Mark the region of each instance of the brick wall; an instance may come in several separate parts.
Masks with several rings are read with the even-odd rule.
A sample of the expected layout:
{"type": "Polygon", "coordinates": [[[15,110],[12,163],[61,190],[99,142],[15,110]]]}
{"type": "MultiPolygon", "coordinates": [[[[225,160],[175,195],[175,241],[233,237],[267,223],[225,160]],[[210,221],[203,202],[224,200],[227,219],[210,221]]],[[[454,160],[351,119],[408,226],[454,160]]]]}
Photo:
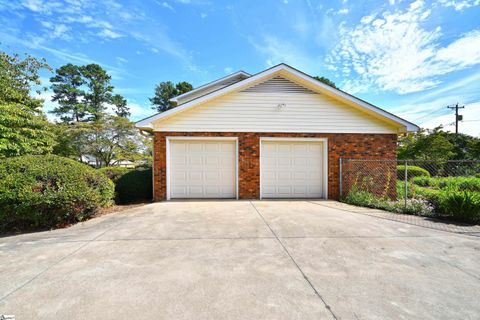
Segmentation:
{"type": "Polygon", "coordinates": [[[258,199],[260,194],[259,147],[260,137],[279,137],[328,138],[328,195],[330,199],[338,199],[339,183],[339,158],[384,159],[396,159],[397,134],[344,134],[300,133],[256,133],[186,132],[154,132],[154,201],[166,200],[166,136],[173,136],[238,137],[239,157],[239,199],[258,199]]]}

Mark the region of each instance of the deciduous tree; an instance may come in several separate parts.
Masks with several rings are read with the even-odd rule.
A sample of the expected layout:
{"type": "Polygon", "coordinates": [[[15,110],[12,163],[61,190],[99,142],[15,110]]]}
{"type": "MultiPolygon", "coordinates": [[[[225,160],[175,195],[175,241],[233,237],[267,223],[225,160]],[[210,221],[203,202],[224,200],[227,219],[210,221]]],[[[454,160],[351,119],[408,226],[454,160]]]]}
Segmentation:
{"type": "Polygon", "coordinates": [[[39,70],[45,69],[50,70],[49,66],[44,59],[39,60],[29,55],[24,58],[17,54],[10,55],[4,52],[0,52],[0,103],[10,103],[22,105],[34,111],[39,111],[43,104],[43,100],[32,96],[32,91],[39,94],[47,89],[41,85],[39,70]]]}
{"type": "Polygon", "coordinates": [[[94,121],[65,126],[61,136],[66,137],[55,151],[61,155],[81,159],[82,156],[94,156],[98,161],[98,166],[107,166],[114,165],[120,161],[125,160],[135,161],[144,158],[144,147],[142,138],[132,122],[123,117],[109,115],[103,114],[94,121]]]}
{"type": "Polygon", "coordinates": [[[51,151],[55,143],[51,126],[39,108],[42,106],[43,100],[31,95],[32,91],[40,92],[40,83],[39,70],[49,68],[44,60],[38,60],[30,56],[23,59],[18,55],[11,56],[3,52],[0,52],[0,158],[16,156],[27,154],[43,154],[51,151]]]}

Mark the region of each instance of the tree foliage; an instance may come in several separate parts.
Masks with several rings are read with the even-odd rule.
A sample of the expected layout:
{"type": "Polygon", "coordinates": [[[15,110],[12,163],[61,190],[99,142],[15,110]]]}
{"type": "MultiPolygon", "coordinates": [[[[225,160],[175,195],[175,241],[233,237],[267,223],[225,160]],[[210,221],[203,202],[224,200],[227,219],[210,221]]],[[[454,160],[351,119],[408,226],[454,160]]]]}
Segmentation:
{"type": "Polygon", "coordinates": [[[399,138],[398,155],[398,159],[423,159],[446,160],[460,160],[477,159],[480,154],[480,139],[478,138],[463,134],[459,134],[443,131],[442,127],[438,127],[430,130],[423,129],[415,133],[409,133],[399,138]]]}
{"type": "Polygon", "coordinates": [[[128,107],[127,104],[127,100],[122,96],[118,94],[111,96],[111,102],[114,106],[115,108],[115,112],[117,116],[126,118],[130,116],[130,112],[128,107]]]}
{"type": "Polygon", "coordinates": [[[60,117],[61,120],[65,122],[77,121],[83,121],[87,111],[86,104],[80,100],[84,97],[85,93],[82,87],[85,83],[79,67],[70,63],[63,66],[56,70],[56,75],[50,79],[52,89],[54,93],[51,101],[58,102],[59,106],[54,109],[52,113],[60,117]]]}
{"type": "Polygon", "coordinates": [[[46,119],[44,115],[35,113],[28,107],[24,105],[12,103],[0,103],[0,158],[10,157],[28,154],[45,154],[51,152],[56,142],[54,133],[52,131],[52,125],[46,119]]]}
{"type": "Polygon", "coordinates": [[[33,111],[39,111],[43,103],[43,100],[33,97],[30,92],[34,91],[38,94],[46,90],[41,84],[39,73],[40,70],[45,69],[50,70],[50,68],[44,59],[38,60],[33,57],[28,55],[24,58],[17,54],[9,55],[4,52],[0,52],[0,103],[11,103],[25,106],[33,111]]]}
{"type": "Polygon", "coordinates": [[[68,125],[64,125],[63,129],[58,134],[65,138],[60,140],[59,146],[55,151],[60,155],[81,159],[81,157],[86,155],[95,157],[99,162],[99,166],[109,166],[117,164],[119,161],[124,160],[136,161],[144,158],[143,153],[144,150],[142,138],[132,122],[123,117],[108,115],[104,114],[93,122],[83,123],[77,123],[68,125]]]}
{"type": "Polygon", "coordinates": [[[193,86],[187,82],[180,82],[175,85],[172,81],[168,81],[159,83],[155,88],[154,97],[150,98],[149,99],[153,106],[153,108],[159,112],[163,112],[175,106],[169,101],[174,97],[183,94],[192,90],[193,86]]]}
{"type": "Polygon", "coordinates": [[[40,61],[28,55],[24,60],[17,55],[11,56],[2,52],[0,54],[0,158],[16,156],[27,154],[42,154],[50,152],[55,144],[54,135],[52,132],[50,124],[40,110],[43,100],[31,96],[31,91],[40,91],[39,87],[40,85],[39,70],[43,69],[48,67],[44,61],[40,61]]]}
{"type": "Polygon", "coordinates": [[[322,76],[321,77],[319,76],[314,76],[313,78],[317,80],[334,88],[337,88],[336,84],[334,82],[327,78],[322,76]]]}
{"type": "Polygon", "coordinates": [[[84,96],[88,111],[94,116],[95,120],[98,116],[106,110],[106,103],[110,102],[111,97],[114,87],[110,83],[111,77],[99,64],[89,64],[79,68],[84,78],[89,89],[84,96]]]}
{"type": "Polygon", "coordinates": [[[126,117],[130,115],[127,101],[119,94],[113,95],[114,87],[110,84],[111,76],[99,64],[90,64],[83,66],[79,66],[71,64],[67,64],[56,70],[55,76],[50,79],[54,93],[52,100],[59,102],[59,107],[55,108],[52,113],[60,117],[61,120],[66,123],[95,120],[102,116],[109,104],[113,104],[116,109],[115,112],[122,117],[126,117]]]}

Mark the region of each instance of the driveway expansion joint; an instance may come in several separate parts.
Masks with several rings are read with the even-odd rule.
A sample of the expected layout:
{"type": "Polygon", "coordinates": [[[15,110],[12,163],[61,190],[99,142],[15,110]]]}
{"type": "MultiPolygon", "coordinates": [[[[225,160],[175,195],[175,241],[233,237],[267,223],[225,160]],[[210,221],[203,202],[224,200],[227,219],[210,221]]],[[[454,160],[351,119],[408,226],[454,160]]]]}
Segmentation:
{"type": "Polygon", "coordinates": [[[308,277],[304,272],[299,265],[295,260],[286,247],[279,237],[266,220],[251,200],[250,203],[257,213],[262,220],[279,243],[285,252],[308,284],[314,292],[317,297],[321,300],[325,307],[330,313],[335,320],[338,319],[330,306],[326,302],[325,300],[315,287],[308,277]]]}

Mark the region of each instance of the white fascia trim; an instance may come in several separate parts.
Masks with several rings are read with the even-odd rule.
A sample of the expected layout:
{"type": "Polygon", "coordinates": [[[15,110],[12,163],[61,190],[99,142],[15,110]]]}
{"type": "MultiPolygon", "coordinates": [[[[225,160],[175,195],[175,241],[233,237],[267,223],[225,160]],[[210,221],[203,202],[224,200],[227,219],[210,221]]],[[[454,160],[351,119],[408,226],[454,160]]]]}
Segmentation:
{"type": "Polygon", "coordinates": [[[169,100],[177,103],[179,98],[187,97],[188,96],[199,91],[218,84],[225,81],[238,76],[241,75],[248,77],[252,76],[251,75],[243,71],[239,71],[208,83],[200,86],[188,92],[182,94],[171,99],[169,100]]]}
{"type": "Polygon", "coordinates": [[[199,136],[167,136],[166,139],[171,140],[200,140],[204,141],[204,140],[208,141],[217,140],[232,140],[230,141],[238,140],[238,137],[234,136],[230,137],[219,137],[199,136]]]}
{"type": "Polygon", "coordinates": [[[393,121],[401,124],[405,126],[407,131],[418,131],[419,127],[414,124],[380,108],[373,105],[351,95],[318,81],[307,75],[295,69],[285,65],[287,71],[298,77],[331,93],[344,99],[352,102],[363,108],[381,115],[382,116],[393,121]]]}
{"type": "Polygon", "coordinates": [[[169,117],[173,115],[181,112],[191,107],[202,103],[209,100],[217,97],[234,90],[247,85],[252,82],[256,81],[280,70],[284,69],[285,68],[281,65],[272,68],[226,87],[215,91],[183,104],[179,106],[161,113],[155,115],[143,120],[136,123],[136,127],[138,128],[153,129],[152,123],[157,120],[169,117]]]}
{"type": "Polygon", "coordinates": [[[322,142],[323,152],[324,157],[323,166],[324,175],[323,180],[323,186],[324,184],[323,193],[323,198],[328,200],[328,179],[329,175],[328,168],[328,160],[329,156],[328,151],[328,138],[299,138],[277,137],[260,137],[259,146],[259,175],[260,201],[263,197],[262,184],[262,171],[261,166],[262,160],[261,156],[262,148],[262,141],[286,141],[309,142],[322,142]]]}
{"type": "Polygon", "coordinates": [[[289,141],[308,142],[328,142],[328,138],[305,138],[301,137],[297,138],[298,137],[260,137],[260,141],[289,141]]]}
{"type": "Polygon", "coordinates": [[[189,108],[220,96],[245,86],[280,71],[285,71],[309,83],[348,101],[352,102],[361,108],[371,111],[406,127],[406,131],[418,131],[419,127],[384,110],[363,101],[357,98],[316,80],[309,76],[285,64],[280,64],[229,86],[212,92],[203,96],[183,104],[179,106],[136,123],[137,128],[153,129],[152,122],[160,119],[167,118],[183,111],[189,108]]]}

